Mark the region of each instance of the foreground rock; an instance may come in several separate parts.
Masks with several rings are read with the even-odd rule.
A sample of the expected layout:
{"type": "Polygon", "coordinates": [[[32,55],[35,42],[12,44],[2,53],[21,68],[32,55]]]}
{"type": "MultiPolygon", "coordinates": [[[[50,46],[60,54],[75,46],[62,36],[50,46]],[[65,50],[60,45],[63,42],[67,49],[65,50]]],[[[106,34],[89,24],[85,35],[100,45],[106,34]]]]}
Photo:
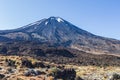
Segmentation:
{"type": "Polygon", "coordinates": [[[47,73],[43,72],[42,72],[38,70],[32,69],[30,69],[24,73],[24,76],[33,76],[44,75],[47,73]]]}
{"type": "Polygon", "coordinates": [[[0,74],[0,80],[4,78],[6,76],[4,74],[0,74]]]}

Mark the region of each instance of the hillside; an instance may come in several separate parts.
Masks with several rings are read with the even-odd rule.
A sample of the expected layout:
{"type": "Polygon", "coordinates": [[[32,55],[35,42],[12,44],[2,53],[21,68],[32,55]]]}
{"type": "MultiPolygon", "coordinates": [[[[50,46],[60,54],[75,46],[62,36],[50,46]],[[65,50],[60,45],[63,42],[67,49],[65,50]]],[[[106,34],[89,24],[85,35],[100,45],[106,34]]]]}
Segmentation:
{"type": "Polygon", "coordinates": [[[25,56],[30,56],[39,60],[44,61],[53,62],[59,64],[66,64],[77,65],[81,66],[79,65],[85,66],[89,65],[94,66],[120,66],[120,57],[115,56],[111,55],[102,54],[100,55],[89,54],[83,51],[78,50],[69,48],[61,47],[55,47],[47,44],[28,42],[10,42],[8,43],[2,43],[0,46],[0,53],[3,55],[8,55],[6,56],[10,55],[25,56]]]}
{"type": "Polygon", "coordinates": [[[61,46],[70,48],[84,51],[84,52],[96,54],[102,54],[104,53],[109,54],[120,55],[120,41],[118,40],[107,38],[95,35],[91,33],[80,28],[80,26],[78,27],[67,21],[59,17],[48,17],[50,18],[40,20],[36,22],[32,23],[17,29],[10,30],[6,30],[0,31],[0,40],[1,42],[14,41],[29,41],[43,43],[48,43],[53,46],[58,47],[56,46],[61,46]]]}

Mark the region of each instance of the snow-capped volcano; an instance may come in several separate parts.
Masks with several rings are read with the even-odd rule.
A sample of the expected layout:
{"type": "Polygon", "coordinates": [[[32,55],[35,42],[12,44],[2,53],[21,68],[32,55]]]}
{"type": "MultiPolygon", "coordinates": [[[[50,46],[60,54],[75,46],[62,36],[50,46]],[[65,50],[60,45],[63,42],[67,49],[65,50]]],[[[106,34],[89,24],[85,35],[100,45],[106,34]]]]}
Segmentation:
{"type": "Polygon", "coordinates": [[[45,42],[43,43],[48,42],[54,45],[55,44],[63,46],[71,47],[77,49],[83,50],[91,52],[95,52],[110,53],[108,52],[115,53],[120,53],[120,41],[112,39],[102,37],[98,36],[95,35],[87,31],[83,30],[79,28],[67,21],[59,17],[51,17],[49,18],[40,20],[22,27],[17,29],[11,30],[0,31],[0,41],[18,41],[30,41],[45,42]]]}

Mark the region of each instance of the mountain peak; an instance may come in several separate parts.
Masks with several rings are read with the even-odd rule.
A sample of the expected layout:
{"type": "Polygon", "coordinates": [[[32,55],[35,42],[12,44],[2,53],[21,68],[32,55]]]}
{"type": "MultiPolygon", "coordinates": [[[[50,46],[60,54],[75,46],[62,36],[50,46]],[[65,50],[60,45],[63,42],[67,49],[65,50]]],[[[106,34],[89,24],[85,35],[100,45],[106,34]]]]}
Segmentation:
{"type": "Polygon", "coordinates": [[[48,18],[50,20],[57,20],[59,22],[64,22],[64,20],[60,17],[56,17],[53,16],[48,18]]]}

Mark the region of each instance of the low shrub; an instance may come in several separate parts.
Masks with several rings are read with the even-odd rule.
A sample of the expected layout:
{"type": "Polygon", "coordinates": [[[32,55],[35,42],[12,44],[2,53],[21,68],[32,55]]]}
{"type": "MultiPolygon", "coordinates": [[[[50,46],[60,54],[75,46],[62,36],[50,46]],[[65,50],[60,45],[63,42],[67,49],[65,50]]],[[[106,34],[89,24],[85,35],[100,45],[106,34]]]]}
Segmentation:
{"type": "Polygon", "coordinates": [[[115,73],[115,75],[114,73],[112,79],[109,80],[120,80],[120,74],[115,73]]]}
{"type": "Polygon", "coordinates": [[[22,58],[21,65],[22,67],[33,68],[33,65],[31,61],[25,58],[23,60],[22,58]]]}
{"type": "Polygon", "coordinates": [[[7,66],[16,67],[15,62],[16,64],[16,61],[9,59],[4,60],[6,61],[7,66]]]}

